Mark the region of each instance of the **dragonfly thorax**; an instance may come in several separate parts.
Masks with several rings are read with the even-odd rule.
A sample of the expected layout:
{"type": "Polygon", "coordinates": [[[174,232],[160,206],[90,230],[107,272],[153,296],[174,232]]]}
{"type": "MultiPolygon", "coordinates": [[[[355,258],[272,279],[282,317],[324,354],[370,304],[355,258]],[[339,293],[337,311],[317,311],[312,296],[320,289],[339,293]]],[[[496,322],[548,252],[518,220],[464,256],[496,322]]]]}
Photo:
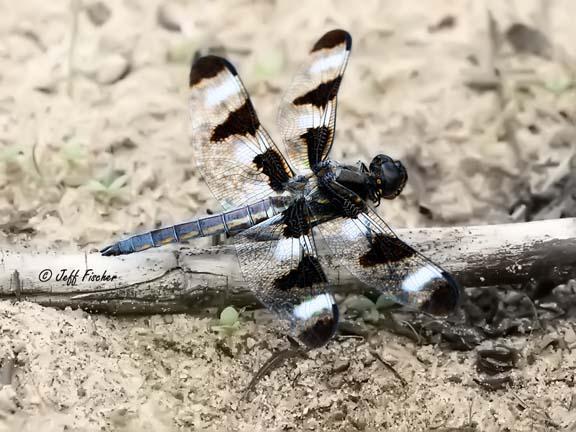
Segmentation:
{"type": "Polygon", "coordinates": [[[301,197],[305,195],[310,187],[309,184],[310,176],[298,175],[291,178],[286,185],[286,191],[291,194],[297,197],[301,197]]]}

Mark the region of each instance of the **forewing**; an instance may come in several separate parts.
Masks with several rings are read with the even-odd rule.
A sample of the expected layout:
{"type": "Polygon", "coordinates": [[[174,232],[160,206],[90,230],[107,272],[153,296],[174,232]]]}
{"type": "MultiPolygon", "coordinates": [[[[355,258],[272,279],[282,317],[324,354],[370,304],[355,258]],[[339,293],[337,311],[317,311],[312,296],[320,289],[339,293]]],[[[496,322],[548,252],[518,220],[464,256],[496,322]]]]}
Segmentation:
{"type": "Polygon", "coordinates": [[[435,314],[446,314],[457,305],[460,295],[460,288],[451,275],[427,258],[399,239],[380,217],[372,209],[360,214],[357,219],[339,218],[323,223],[319,227],[334,256],[343,263],[356,278],[386,294],[395,297],[400,303],[416,307],[435,314]]]}
{"type": "Polygon", "coordinates": [[[327,278],[318,259],[316,247],[312,233],[309,229],[294,232],[290,226],[291,216],[278,215],[243,232],[234,238],[242,274],[248,285],[262,303],[281,317],[289,321],[297,338],[309,348],[317,347],[326,343],[335,332],[338,320],[338,309],[330,290],[327,278]]]}
{"type": "Polygon", "coordinates": [[[237,207],[256,201],[269,195],[283,192],[285,184],[293,174],[289,166],[259,121],[251,101],[234,67],[225,59],[215,56],[206,56],[199,59],[192,65],[189,82],[192,143],[197,163],[202,174],[211,191],[226,209],[237,207]]]}
{"type": "Polygon", "coordinates": [[[309,57],[299,70],[285,95],[281,104],[278,119],[279,126],[286,148],[287,155],[292,164],[298,171],[305,172],[327,157],[330,151],[334,137],[337,101],[337,94],[351,49],[351,37],[345,30],[334,30],[327,33],[317,41],[310,53],[309,57]]]}

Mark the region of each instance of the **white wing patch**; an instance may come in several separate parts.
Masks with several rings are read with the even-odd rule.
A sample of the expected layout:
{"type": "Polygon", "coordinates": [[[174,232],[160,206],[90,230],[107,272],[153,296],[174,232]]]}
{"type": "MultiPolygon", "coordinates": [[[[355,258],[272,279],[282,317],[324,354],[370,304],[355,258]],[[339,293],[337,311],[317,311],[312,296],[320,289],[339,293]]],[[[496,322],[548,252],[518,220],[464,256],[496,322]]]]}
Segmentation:
{"type": "Polygon", "coordinates": [[[346,239],[350,241],[354,241],[359,239],[365,237],[368,231],[364,225],[353,219],[348,219],[342,223],[341,230],[341,235],[346,239]]]}
{"type": "Polygon", "coordinates": [[[237,141],[233,143],[234,147],[234,155],[236,160],[246,165],[250,165],[253,161],[256,153],[249,151],[246,145],[243,141],[237,141]]]}
{"type": "Polygon", "coordinates": [[[238,94],[241,90],[241,88],[235,79],[227,78],[219,85],[211,89],[206,93],[205,98],[205,102],[208,107],[212,107],[217,105],[228,99],[232,96],[238,94]]]}
{"type": "Polygon", "coordinates": [[[281,262],[288,260],[300,260],[300,247],[295,239],[282,239],[278,241],[278,242],[274,251],[274,255],[277,260],[281,262]]]}
{"type": "Polygon", "coordinates": [[[315,126],[320,125],[320,111],[316,108],[314,108],[313,115],[309,113],[311,107],[306,107],[306,114],[299,114],[296,118],[296,126],[299,128],[304,130],[315,126]]]}
{"type": "Polygon", "coordinates": [[[314,74],[318,74],[330,69],[337,68],[341,68],[349,52],[345,50],[341,50],[332,55],[324,57],[320,57],[314,62],[312,64],[309,69],[310,73],[314,74]]]}
{"type": "Polygon", "coordinates": [[[327,293],[323,293],[305,300],[294,307],[293,314],[297,319],[305,321],[315,316],[323,313],[332,311],[332,306],[335,302],[335,301],[332,295],[327,293]]]}
{"type": "Polygon", "coordinates": [[[438,279],[443,279],[443,277],[435,267],[429,264],[408,275],[402,282],[401,289],[405,292],[419,292],[428,284],[433,280],[438,279]]]}

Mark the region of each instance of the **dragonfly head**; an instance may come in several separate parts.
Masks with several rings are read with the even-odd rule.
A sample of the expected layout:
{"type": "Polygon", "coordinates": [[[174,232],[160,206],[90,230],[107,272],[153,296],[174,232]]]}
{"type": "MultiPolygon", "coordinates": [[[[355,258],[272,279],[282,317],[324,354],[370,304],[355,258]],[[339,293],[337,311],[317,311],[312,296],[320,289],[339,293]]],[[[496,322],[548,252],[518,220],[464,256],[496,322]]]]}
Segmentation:
{"type": "Polygon", "coordinates": [[[393,159],[386,155],[378,154],[370,163],[369,169],[375,189],[373,196],[373,200],[379,202],[380,198],[388,199],[392,199],[396,197],[402,192],[407,180],[407,173],[405,168],[401,162],[393,159]]]}

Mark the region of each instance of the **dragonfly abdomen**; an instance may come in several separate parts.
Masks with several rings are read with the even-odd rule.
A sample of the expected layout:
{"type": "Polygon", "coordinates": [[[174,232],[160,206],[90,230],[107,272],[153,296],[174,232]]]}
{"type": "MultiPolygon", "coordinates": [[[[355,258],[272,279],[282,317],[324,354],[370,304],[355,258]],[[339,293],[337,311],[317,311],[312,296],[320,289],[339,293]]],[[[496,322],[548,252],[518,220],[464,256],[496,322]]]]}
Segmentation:
{"type": "Polygon", "coordinates": [[[184,242],[194,238],[213,236],[221,234],[226,234],[230,236],[247,229],[277,214],[283,209],[275,199],[267,198],[255,203],[225,212],[200,218],[187,222],[168,227],[161,228],[127,238],[105,248],[100,251],[105,256],[129,254],[172,243],[184,242]]]}

